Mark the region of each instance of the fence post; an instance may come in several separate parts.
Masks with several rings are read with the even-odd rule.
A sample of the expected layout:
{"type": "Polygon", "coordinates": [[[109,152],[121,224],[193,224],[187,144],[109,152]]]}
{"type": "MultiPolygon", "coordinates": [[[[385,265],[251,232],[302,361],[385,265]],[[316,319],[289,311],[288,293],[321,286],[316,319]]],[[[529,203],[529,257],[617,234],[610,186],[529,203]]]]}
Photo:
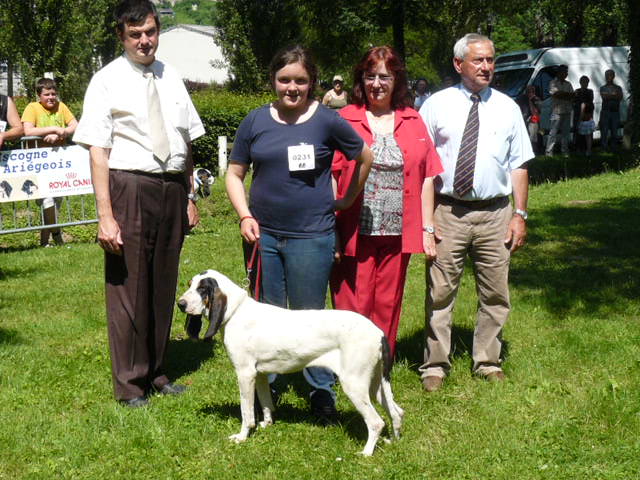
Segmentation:
{"type": "Polygon", "coordinates": [[[218,136],[218,156],[219,176],[223,177],[226,172],[228,164],[227,151],[227,136],[218,136]]]}

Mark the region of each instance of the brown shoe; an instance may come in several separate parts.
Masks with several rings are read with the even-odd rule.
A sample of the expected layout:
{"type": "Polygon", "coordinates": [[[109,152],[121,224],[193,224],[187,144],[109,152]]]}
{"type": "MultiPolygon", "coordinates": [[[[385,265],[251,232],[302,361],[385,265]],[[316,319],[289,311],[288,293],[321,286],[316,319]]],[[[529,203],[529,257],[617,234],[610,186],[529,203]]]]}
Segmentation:
{"type": "Polygon", "coordinates": [[[423,387],[426,392],[434,392],[438,390],[442,387],[443,382],[443,378],[438,376],[426,376],[422,381],[423,387]]]}
{"type": "Polygon", "coordinates": [[[501,382],[505,380],[505,376],[503,372],[501,371],[495,371],[488,373],[485,377],[486,380],[490,382],[501,382]]]}

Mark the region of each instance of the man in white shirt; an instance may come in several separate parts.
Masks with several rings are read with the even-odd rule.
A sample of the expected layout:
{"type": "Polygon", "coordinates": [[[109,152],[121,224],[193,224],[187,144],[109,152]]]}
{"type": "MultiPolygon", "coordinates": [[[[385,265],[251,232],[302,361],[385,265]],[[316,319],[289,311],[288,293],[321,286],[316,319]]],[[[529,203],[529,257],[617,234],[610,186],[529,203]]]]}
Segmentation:
{"type": "Polygon", "coordinates": [[[549,93],[552,98],[552,110],[550,120],[550,130],[547,142],[546,151],[547,157],[553,154],[554,147],[559,137],[561,141],[561,150],[564,155],[568,155],[569,151],[569,144],[573,106],[574,92],[571,83],[566,80],[568,73],[568,67],[565,65],[559,65],[556,76],[549,84],[549,93]]]}
{"type": "Polygon", "coordinates": [[[185,390],[184,386],[171,383],[162,369],[170,332],[177,281],[179,257],[185,232],[199,222],[193,189],[191,142],[204,133],[204,128],[177,72],[155,59],[160,26],[155,6],[147,0],[122,0],[115,10],[118,35],[125,53],[95,74],[86,92],[82,117],[74,136],[75,142],[89,147],[93,182],[98,210],[98,242],[105,252],[105,266],[107,317],[115,398],[127,407],[146,406],[149,393],[178,394],[185,390]]]}
{"type": "Polygon", "coordinates": [[[510,311],[508,275],[510,255],[524,244],[526,236],[528,181],[526,162],[534,156],[520,109],[510,98],[489,86],[493,78],[495,49],[491,40],[479,34],[467,34],[457,42],[454,48],[454,67],[461,76],[461,83],[431,95],[420,110],[442,162],[445,171],[436,178],[436,197],[435,224],[422,226],[425,231],[436,236],[437,258],[429,264],[427,274],[429,286],[427,297],[427,334],[424,364],[420,368],[424,389],[429,392],[439,390],[450,368],[452,312],[467,254],[473,263],[479,302],[472,354],[474,374],[492,381],[503,380],[500,333],[510,311]],[[508,199],[512,193],[515,211],[508,199]]]}

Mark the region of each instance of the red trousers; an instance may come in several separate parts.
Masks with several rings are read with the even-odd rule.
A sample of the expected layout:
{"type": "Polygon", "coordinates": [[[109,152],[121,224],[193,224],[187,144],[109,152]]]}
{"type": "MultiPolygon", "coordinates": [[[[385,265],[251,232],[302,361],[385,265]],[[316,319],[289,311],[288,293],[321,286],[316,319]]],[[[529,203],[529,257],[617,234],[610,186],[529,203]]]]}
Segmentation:
{"type": "Polygon", "coordinates": [[[392,358],[395,356],[396,340],[401,311],[401,306],[410,254],[402,253],[401,236],[369,236],[361,235],[358,239],[356,257],[343,256],[340,263],[334,265],[330,283],[334,308],[358,312],[368,318],[383,331],[389,342],[392,358]]]}

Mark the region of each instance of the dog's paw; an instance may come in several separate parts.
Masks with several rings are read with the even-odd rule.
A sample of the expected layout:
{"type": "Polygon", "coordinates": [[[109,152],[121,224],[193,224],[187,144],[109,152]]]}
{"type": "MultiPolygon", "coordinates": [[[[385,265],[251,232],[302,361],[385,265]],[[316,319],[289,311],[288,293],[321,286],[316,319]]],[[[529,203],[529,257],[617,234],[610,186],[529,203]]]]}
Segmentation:
{"type": "Polygon", "coordinates": [[[234,434],[229,436],[228,439],[235,443],[240,443],[244,442],[247,438],[247,436],[242,434],[243,433],[237,433],[239,434],[234,434]]]}

